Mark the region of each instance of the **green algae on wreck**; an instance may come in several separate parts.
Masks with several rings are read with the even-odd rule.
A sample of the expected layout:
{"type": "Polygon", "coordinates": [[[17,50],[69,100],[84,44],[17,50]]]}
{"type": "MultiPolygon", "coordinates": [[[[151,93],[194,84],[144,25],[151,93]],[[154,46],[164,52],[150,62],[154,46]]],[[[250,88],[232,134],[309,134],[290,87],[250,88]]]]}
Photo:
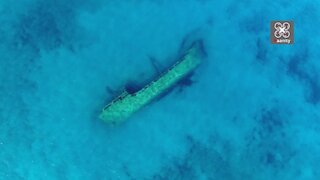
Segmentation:
{"type": "Polygon", "coordinates": [[[173,86],[183,78],[187,75],[191,73],[201,62],[203,56],[203,52],[202,41],[195,41],[192,45],[176,63],[154,80],[138,91],[134,93],[130,93],[125,91],[106,106],[104,107],[102,112],[99,117],[105,122],[113,124],[116,124],[125,120],[131,116],[131,115],[145,106],[153,100],[158,97],[167,90],[173,86]]]}

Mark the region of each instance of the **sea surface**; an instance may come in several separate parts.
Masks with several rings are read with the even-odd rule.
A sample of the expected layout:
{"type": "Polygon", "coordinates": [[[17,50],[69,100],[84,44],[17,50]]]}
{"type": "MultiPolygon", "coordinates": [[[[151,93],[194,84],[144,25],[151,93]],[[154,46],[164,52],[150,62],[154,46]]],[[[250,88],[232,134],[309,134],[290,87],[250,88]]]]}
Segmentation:
{"type": "Polygon", "coordinates": [[[320,1],[297,1],[281,0],[277,1],[193,0],[0,0],[0,179],[7,180],[90,180],[198,180],[320,180],[320,50],[320,1]],[[186,84],[179,85],[164,97],[148,105],[121,124],[114,126],[102,122],[98,117],[103,107],[120,93],[128,82],[140,83],[157,77],[159,69],[165,70],[178,59],[185,41],[191,42],[197,39],[203,40],[207,55],[186,84]],[[294,20],[294,45],[275,45],[270,42],[270,23],[274,20],[294,20]]]}

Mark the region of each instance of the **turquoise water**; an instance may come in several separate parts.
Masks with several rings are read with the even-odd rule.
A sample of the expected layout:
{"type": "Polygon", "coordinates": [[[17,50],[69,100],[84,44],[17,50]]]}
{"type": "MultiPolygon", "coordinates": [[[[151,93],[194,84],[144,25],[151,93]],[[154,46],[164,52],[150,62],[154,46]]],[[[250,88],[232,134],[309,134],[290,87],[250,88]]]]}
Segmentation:
{"type": "Polygon", "coordinates": [[[24,0],[18,1],[0,0],[0,102],[0,179],[176,179],[261,180],[277,179],[286,180],[320,180],[320,94],[319,31],[314,28],[320,27],[319,3],[304,1],[294,2],[286,0],[276,1],[228,1],[192,0],[183,1],[155,0],[69,1],[57,0],[24,0]],[[111,127],[97,118],[102,108],[128,82],[142,82],[157,75],[154,63],[163,69],[175,61],[183,39],[203,39],[208,56],[195,73],[187,87],[178,87],[159,101],[152,103],[119,126],[111,127]],[[295,45],[274,45],[270,43],[270,24],[271,20],[293,20],[295,24],[295,45]]]}

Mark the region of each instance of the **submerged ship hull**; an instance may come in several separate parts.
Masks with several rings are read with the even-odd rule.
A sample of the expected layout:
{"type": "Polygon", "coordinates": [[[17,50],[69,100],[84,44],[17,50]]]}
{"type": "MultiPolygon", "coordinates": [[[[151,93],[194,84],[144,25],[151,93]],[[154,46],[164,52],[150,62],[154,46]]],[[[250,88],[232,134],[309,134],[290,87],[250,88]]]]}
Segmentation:
{"type": "Polygon", "coordinates": [[[156,79],[137,92],[131,94],[125,91],[119,96],[106,106],[103,109],[102,113],[100,114],[100,118],[104,121],[108,123],[116,124],[123,121],[142,108],[173,86],[179,81],[187,75],[194,71],[196,67],[200,64],[203,56],[202,41],[198,41],[193,43],[193,44],[178,61],[165,72],[163,73],[156,79]]]}

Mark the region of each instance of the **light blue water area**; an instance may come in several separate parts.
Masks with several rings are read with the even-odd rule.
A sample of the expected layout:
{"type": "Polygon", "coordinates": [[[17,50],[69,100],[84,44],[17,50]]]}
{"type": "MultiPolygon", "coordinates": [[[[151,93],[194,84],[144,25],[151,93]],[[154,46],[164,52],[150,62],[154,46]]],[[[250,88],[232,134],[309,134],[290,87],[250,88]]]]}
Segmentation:
{"type": "Polygon", "coordinates": [[[257,1],[163,0],[115,0],[111,1],[95,0],[22,0],[18,1],[0,0],[0,9],[0,179],[158,179],[275,180],[315,180],[320,179],[320,92],[319,34],[320,20],[319,3],[315,1],[257,1]],[[184,39],[188,41],[199,39],[204,41],[207,57],[196,71],[188,87],[178,87],[164,98],[149,105],[120,125],[113,127],[104,123],[97,118],[104,105],[119,93],[128,81],[140,83],[156,77],[157,73],[154,64],[164,69],[176,61],[184,39]],[[295,24],[295,45],[274,45],[270,43],[270,24],[271,20],[293,20],[295,24]]]}

